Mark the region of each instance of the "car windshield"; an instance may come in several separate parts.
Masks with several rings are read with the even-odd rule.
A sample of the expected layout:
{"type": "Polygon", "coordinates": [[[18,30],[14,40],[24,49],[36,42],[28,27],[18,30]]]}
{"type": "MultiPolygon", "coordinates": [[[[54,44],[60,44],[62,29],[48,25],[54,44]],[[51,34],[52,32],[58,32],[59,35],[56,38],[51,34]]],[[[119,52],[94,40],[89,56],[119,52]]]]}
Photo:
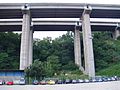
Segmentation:
{"type": "Polygon", "coordinates": [[[19,80],[22,81],[26,81],[23,79],[19,80]]]}
{"type": "Polygon", "coordinates": [[[39,82],[36,80],[34,80],[34,82],[39,82]]]}

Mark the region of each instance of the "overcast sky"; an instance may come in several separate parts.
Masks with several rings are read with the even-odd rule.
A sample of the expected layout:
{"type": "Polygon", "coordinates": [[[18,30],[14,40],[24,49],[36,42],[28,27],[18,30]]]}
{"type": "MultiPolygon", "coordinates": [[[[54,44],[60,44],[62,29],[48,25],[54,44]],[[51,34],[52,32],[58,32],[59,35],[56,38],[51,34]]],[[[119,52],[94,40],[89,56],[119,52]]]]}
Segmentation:
{"type": "Polygon", "coordinates": [[[45,3],[92,3],[105,4],[120,4],[120,0],[0,0],[0,2],[5,3],[35,3],[37,2],[42,3],[40,2],[45,3]]]}
{"type": "MultiPolygon", "coordinates": [[[[119,4],[120,6],[120,0],[0,0],[0,3],[87,3],[102,4],[119,4]]],[[[41,38],[45,37],[52,37],[52,39],[53,39],[62,35],[63,34],[67,33],[65,32],[60,32],[57,31],[53,32],[34,32],[34,36],[32,37],[37,38],[43,39],[41,38]]]]}

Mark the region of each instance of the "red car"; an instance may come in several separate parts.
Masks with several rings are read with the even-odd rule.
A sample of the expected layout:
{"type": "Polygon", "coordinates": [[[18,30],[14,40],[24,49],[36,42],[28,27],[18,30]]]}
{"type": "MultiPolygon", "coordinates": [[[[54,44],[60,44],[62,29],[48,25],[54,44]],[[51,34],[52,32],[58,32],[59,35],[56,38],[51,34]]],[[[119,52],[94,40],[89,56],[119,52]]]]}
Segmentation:
{"type": "Polygon", "coordinates": [[[9,85],[13,85],[13,81],[7,81],[6,84],[9,85]]]}
{"type": "Polygon", "coordinates": [[[48,83],[44,80],[42,80],[42,82],[41,80],[39,84],[44,85],[46,85],[48,83]]]}

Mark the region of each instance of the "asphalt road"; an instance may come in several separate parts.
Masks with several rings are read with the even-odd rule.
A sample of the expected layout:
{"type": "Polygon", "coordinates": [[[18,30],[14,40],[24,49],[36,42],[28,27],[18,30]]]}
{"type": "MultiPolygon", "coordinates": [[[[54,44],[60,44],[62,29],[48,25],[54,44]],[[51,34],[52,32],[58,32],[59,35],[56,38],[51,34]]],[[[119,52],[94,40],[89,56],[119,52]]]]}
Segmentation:
{"type": "Polygon", "coordinates": [[[120,90],[120,81],[113,81],[111,82],[101,82],[91,83],[87,83],[73,84],[68,84],[54,85],[12,85],[10,86],[6,85],[2,85],[0,86],[0,90],[120,90]]]}

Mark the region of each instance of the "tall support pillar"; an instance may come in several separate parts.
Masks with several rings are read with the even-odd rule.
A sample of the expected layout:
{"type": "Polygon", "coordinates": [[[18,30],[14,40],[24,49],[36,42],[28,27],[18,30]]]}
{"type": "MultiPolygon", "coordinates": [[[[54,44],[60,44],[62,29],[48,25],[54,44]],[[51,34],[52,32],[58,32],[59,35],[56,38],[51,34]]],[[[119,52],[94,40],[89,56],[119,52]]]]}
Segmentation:
{"type": "Polygon", "coordinates": [[[113,35],[113,39],[117,40],[117,39],[120,35],[120,28],[119,23],[115,29],[115,31],[111,34],[113,35]]]}
{"type": "Polygon", "coordinates": [[[22,31],[21,42],[20,58],[20,70],[24,70],[27,66],[29,58],[29,40],[30,26],[30,12],[29,7],[25,5],[22,9],[23,15],[22,31]]]}
{"type": "Polygon", "coordinates": [[[74,35],[74,52],[75,60],[75,64],[79,66],[79,67],[83,66],[81,64],[81,51],[80,38],[80,33],[79,28],[78,30],[76,26],[75,28],[74,35]]]}
{"type": "Polygon", "coordinates": [[[92,9],[88,6],[86,7],[85,8],[81,18],[82,20],[82,24],[83,38],[84,52],[85,66],[85,73],[90,77],[95,77],[95,72],[94,59],[93,48],[92,37],[91,33],[90,18],[90,13],[92,9]]]}
{"type": "Polygon", "coordinates": [[[33,59],[33,23],[31,23],[30,33],[29,38],[29,58],[28,65],[29,67],[32,63],[33,59]]]}

